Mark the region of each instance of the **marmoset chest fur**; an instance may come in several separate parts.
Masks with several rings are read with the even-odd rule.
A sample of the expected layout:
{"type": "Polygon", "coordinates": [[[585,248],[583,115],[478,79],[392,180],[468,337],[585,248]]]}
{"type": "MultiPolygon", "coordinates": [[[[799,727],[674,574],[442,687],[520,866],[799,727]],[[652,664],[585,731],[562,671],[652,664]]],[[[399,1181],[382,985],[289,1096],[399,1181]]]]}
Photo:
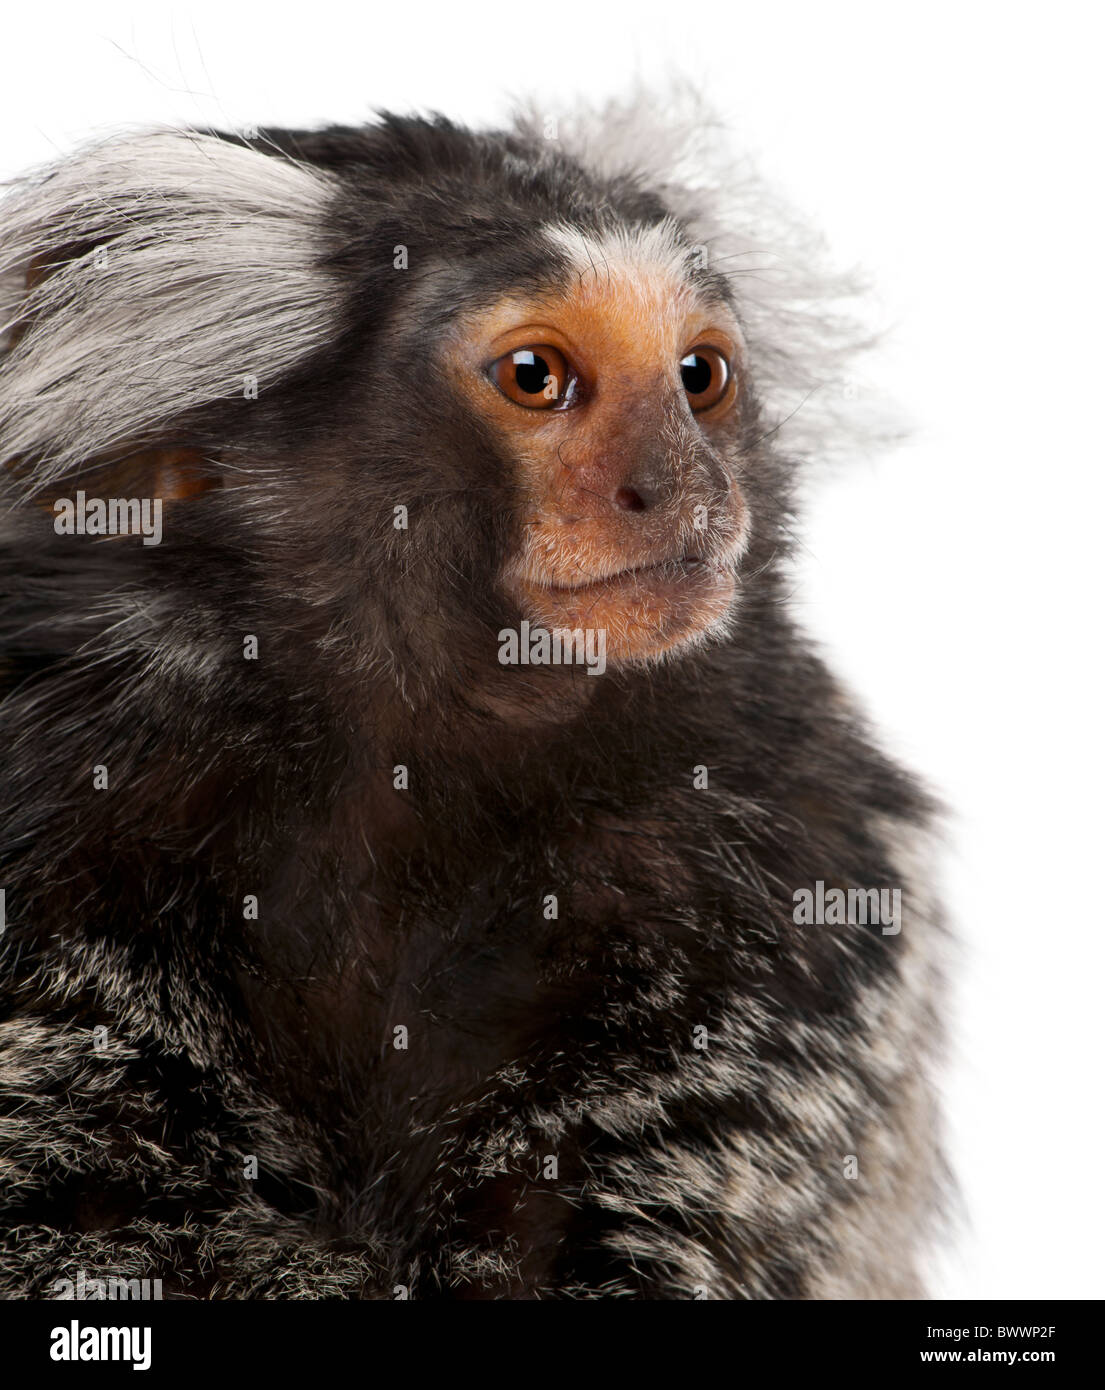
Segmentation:
{"type": "Polygon", "coordinates": [[[0,1141],[5,1229],[0,1285],[10,1296],[39,1296],[74,1275],[160,1279],[167,1298],[808,1298],[913,1296],[939,1184],[930,1071],[938,1035],[939,922],[926,850],[935,807],[887,756],[790,615],[788,567],[800,469],[839,445],[830,398],[847,337],[802,231],[744,171],[710,172],[718,133],[614,109],[543,134],[540,123],[477,134],[438,117],[241,138],[179,131],[124,136],[92,147],[13,187],[0,213],[6,339],[0,365],[2,727],[5,733],[0,1141]],[[104,528],[87,524],[88,499],[103,499],[104,528]],[[845,902],[841,920],[809,906],[845,902]]]}

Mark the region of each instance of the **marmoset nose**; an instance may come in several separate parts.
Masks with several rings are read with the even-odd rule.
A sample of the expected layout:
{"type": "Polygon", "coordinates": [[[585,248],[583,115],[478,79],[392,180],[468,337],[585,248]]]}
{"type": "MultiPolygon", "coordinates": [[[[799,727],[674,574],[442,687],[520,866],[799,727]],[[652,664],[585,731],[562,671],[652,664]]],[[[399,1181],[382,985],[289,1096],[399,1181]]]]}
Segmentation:
{"type": "Polygon", "coordinates": [[[639,489],[626,486],[617,489],[613,498],[615,506],[621,510],[628,511],[642,511],[647,510],[650,504],[644,497],[639,489]]]}

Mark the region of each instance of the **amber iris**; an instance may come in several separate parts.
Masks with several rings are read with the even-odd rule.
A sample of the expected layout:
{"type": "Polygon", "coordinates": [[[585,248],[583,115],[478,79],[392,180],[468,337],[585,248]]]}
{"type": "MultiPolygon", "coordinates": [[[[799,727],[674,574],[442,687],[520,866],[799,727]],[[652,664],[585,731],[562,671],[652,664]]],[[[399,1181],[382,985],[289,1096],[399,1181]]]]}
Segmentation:
{"type": "Polygon", "coordinates": [[[491,365],[489,375],[501,392],[517,404],[534,409],[549,409],[566,404],[572,393],[575,377],[564,356],[557,348],[546,345],[519,348],[503,356],[491,365]]]}
{"type": "Polygon", "coordinates": [[[730,383],[731,373],[728,361],[722,353],[714,348],[705,345],[696,347],[680,361],[682,382],[692,409],[697,412],[708,409],[718,403],[725,395],[730,383]]]}

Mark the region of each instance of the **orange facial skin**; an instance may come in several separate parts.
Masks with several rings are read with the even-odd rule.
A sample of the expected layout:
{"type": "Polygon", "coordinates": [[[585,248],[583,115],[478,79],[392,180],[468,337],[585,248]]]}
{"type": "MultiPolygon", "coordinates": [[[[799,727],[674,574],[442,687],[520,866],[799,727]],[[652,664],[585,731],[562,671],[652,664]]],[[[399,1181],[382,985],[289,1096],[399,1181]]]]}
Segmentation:
{"type": "Polygon", "coordinates": [[[446,366],[462,394],[497,432],[519,469],[518,546],[500,575],[503,589],[531,622],[547,628],[606,629],[607,659],[613,666],[648,662],[725,627],[736,597],[736,564],[748,540],[747,507],[726,460],[715,446],[719,429],[741,407],[741,333],[727,309],[701,300],[687,280],[669,265],[624,255],[604,259],[577,274],[563,293],[510,297],[461,321],[447,349],[446,366]],[[553,383],[558,395],[552,408],[528,408],[503,392],[501,361],[520,349],[554,349],[546,360],[567,363],[573,380],[553,383]],[[730,378],[719,400],[695,413],[679,365],[697,347],[715,350],[710,360],[730,363],[730,378]]]}

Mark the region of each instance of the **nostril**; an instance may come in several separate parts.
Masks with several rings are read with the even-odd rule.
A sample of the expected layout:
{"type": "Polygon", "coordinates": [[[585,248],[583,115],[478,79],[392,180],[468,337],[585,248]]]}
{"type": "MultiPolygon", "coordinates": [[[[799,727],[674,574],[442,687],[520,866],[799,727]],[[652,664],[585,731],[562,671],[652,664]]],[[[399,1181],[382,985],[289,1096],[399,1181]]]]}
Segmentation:
{"type": "Polygon", "coordinates": [[[636,490],[628,487],[621,487],[615,492],[613,500],[618,509],[629,511],[640,511],[646,509],[646,502],[636,490]]]}

